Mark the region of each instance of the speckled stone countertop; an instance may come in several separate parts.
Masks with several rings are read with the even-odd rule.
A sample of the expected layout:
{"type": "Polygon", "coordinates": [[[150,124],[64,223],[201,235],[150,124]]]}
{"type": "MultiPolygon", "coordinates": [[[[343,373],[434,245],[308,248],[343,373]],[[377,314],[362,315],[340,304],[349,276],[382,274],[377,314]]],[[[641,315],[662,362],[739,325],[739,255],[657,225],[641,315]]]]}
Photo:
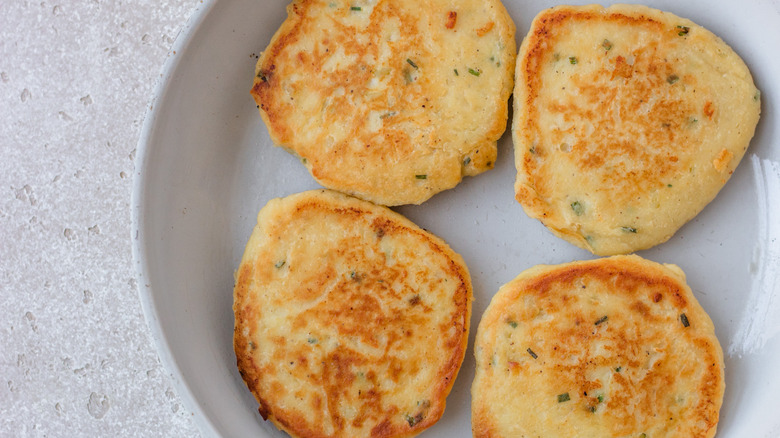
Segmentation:
{"type": "Polygon", "coordinates": [[[0,5],[0,276],[0,437],[112,436],[198,436],[198,431],[174,391],[169,376],[160,363],[142,313],[131,254],[130,203],[135,150],[151,94],[174,39],[198,1],[192,0],[135,1],[93,0],[63,2],[4,0],[0,5]]]}

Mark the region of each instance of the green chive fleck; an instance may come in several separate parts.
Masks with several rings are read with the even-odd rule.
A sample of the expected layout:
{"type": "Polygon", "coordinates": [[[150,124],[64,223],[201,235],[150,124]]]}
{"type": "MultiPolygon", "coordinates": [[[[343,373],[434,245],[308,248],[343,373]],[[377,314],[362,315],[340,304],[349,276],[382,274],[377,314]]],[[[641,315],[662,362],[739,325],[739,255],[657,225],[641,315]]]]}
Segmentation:
{"type": "Polygon", "coordinates": [[[599,403],[603,403],[604,399],[604,396],[602,395],[598,395],[597,399],[599,403]]]}
{"type": "Polygon", "coordinates": [[[620,372],[622,371],[622,366],[619,366],[615,368],[615,371],[619,373],[620,372]]]}
{"type": "Polygon", "coordinates": [[[646,433],[641,433],[639,438],[647,438],[647,437],[646,433]]]}
{"type": "Polygon", "coordinates": [[[667,81],[669,84],[673,84],[677,82],[679,80],[679,76],[675,74],[673,74],[667,77],[667,81]]]}
{"type": "Polygon", "coordinates": [[[570,59],[569,60],[570,64],[574,65],[578,63],[578,59],[576,57],[572,56],[568,58],[570,59]]]}
{"type": "Polygon", "coordinates": [[[588,244],[592,245],[594,240],[593,236],[589,235],[588,235],[584,237],[588,243],[588,244]]]}
{"type": "Polygon", "coordinates": [[[414,79],[411,74],[411,73],[408,69],[404,69],[403,71],[404,81],[407,85],[413,82],[415,80],[414,79]]]}
{"type": "Polygon", "coordinates": [[[760,90],[756,90],[756,91],[753,97],[753,100],[757,102],[759,101],[761,93],[760,94],[760,90]]]}
{"type": "Polygon", "coordinates": [[[673,187],[673,185],[671,184],[667,184],[668,189],[669,188],[673,187]]]}
{"type": "Polygon", "coordinates": [[[576,201],[570,204],[570,205],[572,209],[577,216],[581,216],[584,212],[584,208],[579,201],[576,201]]]}
{"type": "Polygon", "coordinates": [[[594,325],[599,325],[607,321],[608,320],[608,316],[604,315],[606,316],[604,316],[600,318],[596,321],[595,321],[594,325]]]}
{"type": "Polygon", "coordinates": [[[459,73],[457,69],[455,69],[453,70],[455,75],[458,76],[459,76],[459,73]]]}
{"type": "Polygon", "coordinates": [[[358,6],[352,6],[350,9],[353,11],[362,11],[362,8],[358,6]]]}
{"type": "Polygon", "coordinates": [[[591,406],[587,409],[592,413],[595,413],[597,409],[596,406],[591,406]]]}
{"type": "Polygon", "coordinates": [[[284,266],[286,262],[285,260],[280,260],[273,266],[278,269],[284,266]]]}
{"type": "Polygon", "coordinates": [[[307,340],[309,344],[313,344],[317,343],[317,339],[312,337],[309,337],[311,338],[307,338],[309,339],[307,340]]]}
{"type": "Polygon", "coordinates": [[[632,233],[637,233],[637,229],[633,227],[624,226],[620,228],[622,231],[632,233]]]}
{"type": "Polygon", "coordinates": [[[613,45],[609,40],[605,39],[604,40],[601,45],[607,52],[613,48],[613,45]]]}
{"type": "Polygon", "coordinates": [[[427,175],[425,174],[419,174],[415,175],[415,177],[416,179],[423,180],[427,179],[427,175]]]}
{"type": "Polygon", "coordinates": [[[689,327],[690,325],[687,315],[684,313],[683,312],[680,316],[680,319],[684,327],[689,327]]]}
{"type": "Polygon", "coordinates": [[[532,154],[536,154],[536,150],[535,147],[531,147],[529,150],[530,153],[532,154]]]}
{"type": "Polygon", "coordinates": [[[558,403],[569,401],[570,399],[569,393],[562,393],[564,394],[559,394],[557,397],[558,403]]]}
{"type": "Polygon", "coordinates": [[[463,161],[463,165],[465,166],[469,164],[471,162],[471,158],[469,157],[465,157],[463,161]]]}
{"type": "Polygon", "coordinates": [[[413,68],[418,69],[418,67],[411,59],[407,58],[406,60],[413,68]]]}
{"type": "Polygon", "coordinates": [[[679,25],[675,27],[680,30],[678,32],[678,36],[683,36],[688,34],[690,30],[690,28],[686,26],[679,25]]]}
{"type": "Polygon", "coordinates": [[[516,321],[512,320],[513,321],[508,321],[508,324],[513,328],[517,328],[518,324],[516,321]]]}
{"type": "Polygon", "coordinates": [[[413,417],[407,414],[405,418],[410,427],[411,427],[418,423],[422,420],[422,413],[419,414],[413,417]]]}
{"type": "Polygon", "coordinates": [[[528,348],[527,351],[529,354],[533,359],[537,359],[538,357],[536,353],[530,348],[528,348]]]}
{"type": "Polygon", "coordinates": [[[473,75],[478,77],[479,75],[480,77],[481,72],[477,69],[468,68],[468,72],[473,75]]]}

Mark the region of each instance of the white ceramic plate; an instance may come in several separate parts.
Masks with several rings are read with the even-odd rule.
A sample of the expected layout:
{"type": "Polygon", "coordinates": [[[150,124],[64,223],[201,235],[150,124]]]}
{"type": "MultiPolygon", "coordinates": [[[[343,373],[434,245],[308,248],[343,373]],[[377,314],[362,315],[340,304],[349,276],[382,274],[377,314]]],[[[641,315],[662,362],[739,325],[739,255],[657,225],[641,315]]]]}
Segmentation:
{"type": "MultiPolygon", "coordinates": [[[[286,15],[284,1],[217,0],[201,4],[182,32],[165,67],[139,143],[133,200],[133,236],[142,305],[157,346],[180,394],[205,436],[284,436],[258,416],[257,405],[238,374],[232,346],[232,278],[260,208],[270,199],[318,186],[297,160],[272,144],[249,94],[256,54],[263,50],[286,15]]],[[[726,391],[719,428],[719,437],[778,437],[780,432],[777,397],[780,392],[780,284],[780,117],[777,106],[780,101],[780,0],[756,2],[649,0],[649,5],[692,19],[725,39],[746,61],[762,94],[763,115],[747,155],[719,196],[666,244],[640,254],[655,261],[676,263],[683,268],[698,299],[712,318],[726,355],[726,391]]],[[[514,167],[511,138],[507,133],[500,142],[496,169],[464,181],[455,189],[439,194],[421,206],[400,208],[401,213],[443,238],[465,258],[473,278],[475,294],[470,347],[481,315],[497,288],[533,264],[565,262],[593,257],[553,236],[538,222],[527,217],[513,198],[514,167]]],[[[470,437],[470,392],[474,363],[470,348],[441,420],[425,436],[470,437]]],[[[518,44],[536,14],[553,3],[533,0],[504,1],[517,26],[518,44]]]]}

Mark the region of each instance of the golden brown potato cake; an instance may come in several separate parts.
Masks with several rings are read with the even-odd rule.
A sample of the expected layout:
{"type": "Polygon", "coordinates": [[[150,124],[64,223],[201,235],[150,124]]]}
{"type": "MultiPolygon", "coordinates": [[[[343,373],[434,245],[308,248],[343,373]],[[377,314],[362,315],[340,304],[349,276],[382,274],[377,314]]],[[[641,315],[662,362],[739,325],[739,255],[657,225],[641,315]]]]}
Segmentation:
{"type": "Polygon", "coordinates": [[[743,60],[716,35],[690,21],[666,12],[635,5],[615,5],[608,8],[593,6],[561,6],[543,11],[536,17],[520,51],[517,62],[514,101],[513,128],[517,174],[516,197],[530,217],[537,218],[557,236],[599,255],[622,254],[648,248],[668,240],[680,227],[701,211],[718,193],[740,161],[754,133],[760,111],[760,95],[743,60]]]}
{"type": "Polygon", "coordinates": [[[410,437],[433,425],[442,415],[447,397],[464,357],[468,335],[472,295],[470,277],[463,260],[442,241],[390,209],[328,190],[317,190],[272,200],[261,211],[237,273],[234,294],[235,329],[234,346],[240,373],[259,403],[260,414],[294,437],[410,437]]]}
{"type": "Polygon", "coordinates": [[[499,0],[380,0],[374,1],[318,0],[297,0],[288,6],[288,16],[258,60],[252,92],[273,142],[297,155],[320,184],[383,205],[419,204],[441,191],[456,186],[465,174],[471,177],[493,167],[496,157],[496,142],[505,130],[516,53],[514,24],[499,0]]]}
{"type": "Polygon", "coordinates": [[[537,266],[526,271],[500,289],[485,312],[479,325],[475,344],[476,374],[472,388],[472,424],[475,437],[637,437],[696,438],[711,437],[715,434],[725,387],[723,355],[710,319],[687,286],[683,272],[676,265],[663,265],[631,255],[551,266],[537,266]]]}

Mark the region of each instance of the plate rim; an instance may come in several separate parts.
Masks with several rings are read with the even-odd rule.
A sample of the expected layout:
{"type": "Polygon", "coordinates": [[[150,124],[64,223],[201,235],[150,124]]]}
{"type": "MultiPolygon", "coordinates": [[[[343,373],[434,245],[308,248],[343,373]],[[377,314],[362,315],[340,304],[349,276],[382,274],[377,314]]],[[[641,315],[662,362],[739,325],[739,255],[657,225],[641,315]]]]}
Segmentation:
{"type": "MultiPolygon", "coordinates": [[[[131,200],[131,227],[130,232],[132,254],[137,283],[137,288],[146,324],[155,346],[156,352],[170,379],[183,405],[192,415],[191,417],[199,433],[205,436],[221,437],[222,433],[216,420],[206,404],[198,400],[192,388],[197,388],[196,382],[189,383],[173,354],[173,345],[163,329],[164,313],[160,313],[159,300],[150,276],[154,269],[150,269],[149,251],[152,246],[146,237],[153,237],[147,232],[151,227],[147,214],[150,210],[147,205],[154,189],[149,183],[148,179],[154,148],[160,146],[152,140],[164,128],[160,126],[160,118],[164,114],[159,104],[167,100],[175,77],[181,72],[181,64],[187,57],[192,41],[197,37],[202,25],[207,24],[216,6],[227,4],[218,0],[201,0],[192,7],[189,18],[182,24],[168,53],[149,99],[137,143],[131,200]]],[[[780,5],[780,0],[769,0],[771,4],[780,5]]],[[[518,33],[517,38],[522,41],[523,35],[518,33]]]]}
{"type": "Polygon", "coordinates": [[[150,278],[145,235],[147,227],[145,217],[148,187],[148,181],[144,178],[149,162],[148,150],[157,129],[157,120],[160,115],[160,107],[157,103],[163,101],[180,66],[187,48],[219,0],[202,0],[192,8],[186,21],[179,30],[167,54],[167,58],[163,64],[147,106],[136,147],[133,182],[131,197],[131,243],[133,263],[136,276],[138,295],[148,332],[152,339],[158,357],[184,407],[192,414],[192,418],[200,435],[216,437],[220,436],[215,426],[194,396],[188,384],[181,378],[182,372],[172,354],[172,350],[162,328],[150,278]]]}

